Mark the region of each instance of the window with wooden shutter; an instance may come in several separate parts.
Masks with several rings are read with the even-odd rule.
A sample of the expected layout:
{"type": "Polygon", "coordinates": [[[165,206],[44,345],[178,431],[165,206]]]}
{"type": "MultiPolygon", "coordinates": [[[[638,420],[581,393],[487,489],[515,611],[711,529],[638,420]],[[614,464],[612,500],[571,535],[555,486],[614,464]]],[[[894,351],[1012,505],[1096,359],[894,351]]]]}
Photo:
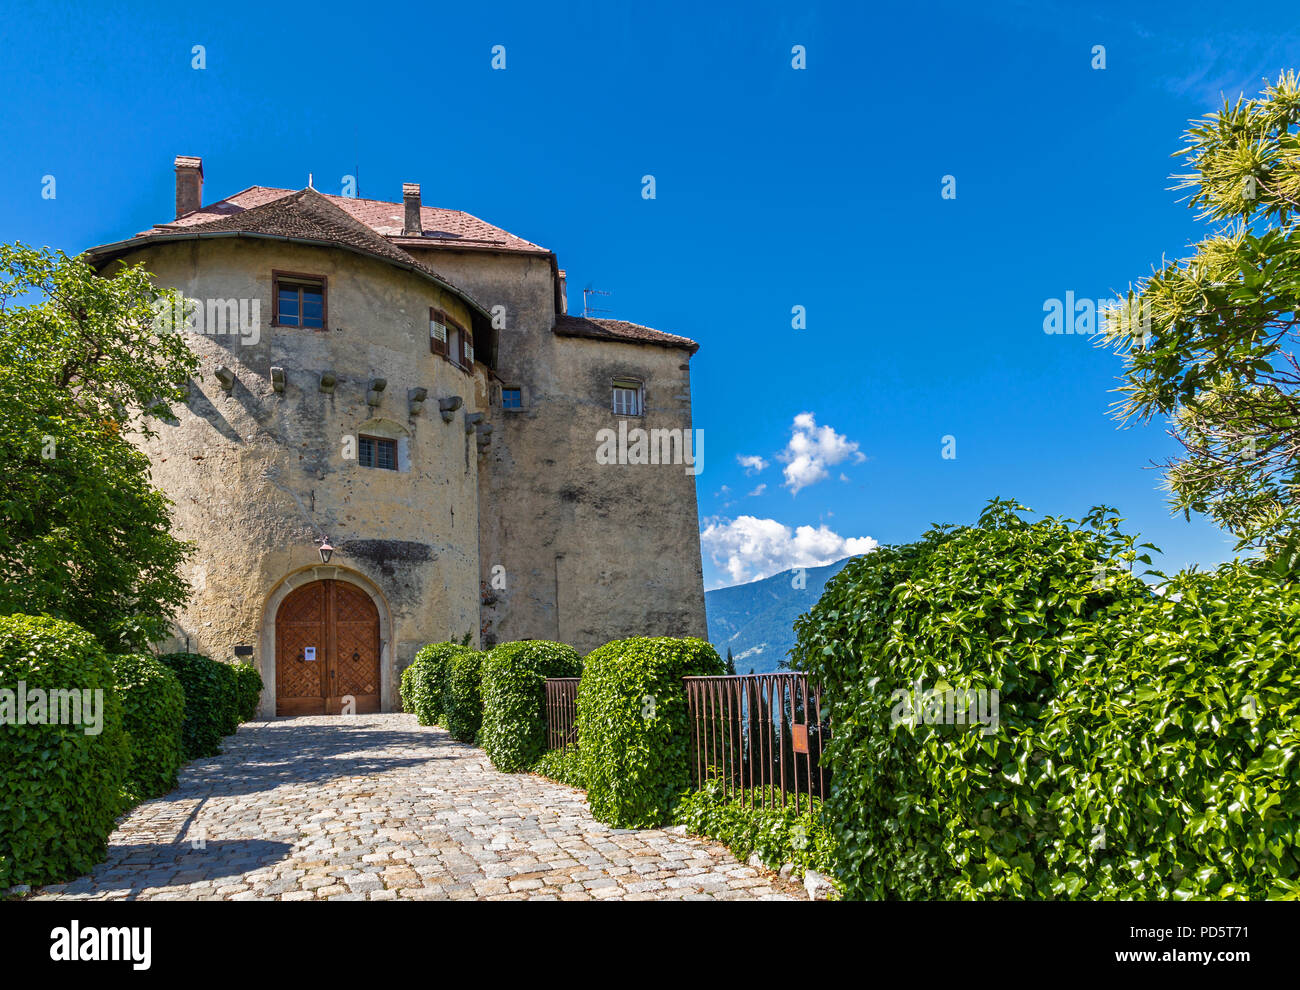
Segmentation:
{"type": "Polygon", "coordinates": [[[447,355],[447,334],[446,317],[444,313],[431,307],[430,312],[430,353],[447,355]]]}
{"type": "Polygon", "coordinates": [[[467,368],[472,368],[474,361],[473,339],[467,331],[462,333],[462,337],[464,349],[462,364],[467,368]]]}

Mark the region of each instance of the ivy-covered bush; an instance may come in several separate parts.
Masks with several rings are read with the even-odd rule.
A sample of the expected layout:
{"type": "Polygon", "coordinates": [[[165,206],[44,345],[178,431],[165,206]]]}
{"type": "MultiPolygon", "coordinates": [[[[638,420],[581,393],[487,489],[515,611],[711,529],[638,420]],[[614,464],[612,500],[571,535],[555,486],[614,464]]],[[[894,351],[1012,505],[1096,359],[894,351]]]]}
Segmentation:
{"type": "Polygon", "coordinates": [[[547,751],[531,768],[531,772],[565,785],[585,790],[585,778],[583,777],[581,760],[577,748],[571,746],[566,749],[555,749],[547,751]]]}
{"type": "Polygon", "coordinates": [[[110,661],[94,637],[76,625],[48,617],[0,616],[0,775],[0,890],[16,884],[43,884],[88,872],[106,853],[106,839],[122,806],[122,790],[128,767],[128,743],[110,661]],[[91,692],[89,710],[83,705],[86,690],[91,692]]]}
{"type": "Polygon", "coordinates": [[[238,719],[241,723],[254,720],[256,717],[264,684],[261,675],[255,666],[247,662],[240,662],[233,665],[236,675],[238,719]]]}
{"type": "Polygon", "coordinates": [[[417,689],[416,684],[420,674],[420,667],[413,661],[402,670],[399,682],[399,691],[403,712],[410,713],[415,713],[414,695],[417,689]]]}
{"type": "Polygon", "coordinates": [[[585,657],[577,702],[579,748],[592,814],[599,820],[618,827],[655,827],[666,822],[677,797],[688,785],[691,739],[684,676],[720,675],[726,670],[714,647],[701,639],[640,638],[611,641],[585,657]]]}
{"type": "Polygon", "coordinates": [[[577,677],[581,671],[581,658],[571,646],[541,640],[501,643],[484,655],[482,670],[483,719],[480,736],[482,745],[496,769],[506,772],[522,772],[536,762],[546,750],[545,680],[552,677],[577,677]]]}
{"type": "Polygon", "coordinates": [[[832,840],[820,799],[813,798],[810,807],[808,795],[800,795],[800,809],[796,812],[791,794],[786,794],[786,805],[782,808],[779,790],[770,786],[737,793],[728,791],[719,778],[705,781],[702,790],[684,792],[673,811],[672,820],[675,825],[684,825],[690,833],[712,838],[723,843],[743,862],[755,853],[766,867],[777,871],[786,863],[792,863],[801,877],[809,868],[828,876],[834,871],[832,840]]]}
{"type": "Polygon", "coordinates": [[[1081,524],[1050,518],[1030,523],[1014,503],[994,500],[974,527],[939,527],[909,546],[883,548],[847,564],[809,614],[796,623],[795,665],[820,682],[833,730],[824,755],[834,773],[825,808],[832,826],[840,888],[850,898],[1055,898],[1276,896],[1296,891],[1297,754],[1295,677],[1300,596],[1290,581],[1239,565],[1175,579],[1159,595],[1129,573],[1135,562],[1150,563],[1108,510],[1095,510],[1081,524]],[[1249,696],[1257,718],[1241,714],[1249,696]]]}
{"type": "Polygon", "coordinates": [[[129,737],[128,770],[124,788],[128,803],[132,804],[166,793],[175,786],[178,770],[182,763],[182,730],[185,708],[185,696],[180,681],[174,672],[154,657],[148,655],[133,654],[111,656],[117,691],[121,703],[124,725],[129,737]]]}
{"type": "Polygon", "coordinates": [[[1065,520],[1024,521],[1013,502],[994,501],[974,527],[933,529],[914,545],[882,548],[850,562],[828,585],[817,605],[796,623],[795,665],[820,682],[833,731],[822,756],[833,769],[827,804],[841,861],[836,871],[846,897],[921,899],[1025,896],[1047,886],[1050,876],[1045,853],[1059,764],[1038,745],[1048,713],[1083,656],[1095,649],[1093,618],[1117,603],[1132,608],[1151,596],[1145,586],[1127,573],[1137,549],[1117,531],[1114,518],[1097,512],[1082,527],[1065,520]]]}
{"type": "Polygon", "coordinates": [[[1117,899],[1300,898],[1300,583],[1259,567],[1230,562],[1211,572],[1178,574],[1139,609],[1112,614],[1104,631],[1109,647],[1085,657],[1070,692],[1062,696],[1047,720],[1040,745],[1057,756],[1063,769],[1053,811],[1058,833],[1049,852],[1054,896],[1117,899]]]}
{"type": "Polygon", "coordinates": [[[235,699],[233,671],[229,666],[198,654],[180,652],[160,656],[159,660],[177,675],[185,694],[185,716],[182,728],[183,755],[186,761],[217,755],[220,751],[220,741],[232,717],[237,718],[237,703],[235,699]]]}
{"type": "Polygon", "coordinates": [[[484,654],[464,647],[446,658],[444,670],[442,700],[442,713],[447,730],[455,740],[470,743],[476,742],[483,716],[481,688],[481,670],[484,654]]]}
{"type": "Polygon", "coordinates": [[[469,647],[456,642],[441,642],[426,645],[420,649],[402,676],[402,694],[404,709],[416,713],[418,723],[422,725],[444,724],[443,698],[448,664],[451,658],[471,651],[469,647]]]}

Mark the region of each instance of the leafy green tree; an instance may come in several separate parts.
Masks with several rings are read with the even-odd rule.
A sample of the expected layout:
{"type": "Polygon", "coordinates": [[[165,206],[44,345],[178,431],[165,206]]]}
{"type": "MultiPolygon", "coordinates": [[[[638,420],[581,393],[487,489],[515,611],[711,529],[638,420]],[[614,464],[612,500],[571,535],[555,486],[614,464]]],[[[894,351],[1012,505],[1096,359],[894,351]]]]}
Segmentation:
{"type": "Polygon", "coordinates": [[[1173,507],[1182,513],[1205,512],[1239,538],[1239,549],[1252,546],[1273,555],[1294,543],[1300,511],[1300,369],[1297,359],[1297,299],[1300,295],[1300,232],[1296,225],[1300,192],[1300,75],[1287,71],[1256,100],[1240,100],[1191,124],[1180,152],[1188,171],[1175,177],[1200,218],[1218,225],[1216,232],[1196,245],[1193,256],[1166,264],[1144,279],[1109,313],[1105,338],[1125,359],[1125,373],[1114,415],[1123,422],[1168,417],[1171,433],[1183,445],[1184,453],[1161,464],[1173,507]]]}
{"type": "Polygon", "coordinates": [[[181,335],[159,327],[154,315],[172,304],[170,294],[160,294],[143,268],[124,266],[104,277],[80,258],[16,244],[0,246],[0,430],[6,441],[0,448],[0,614],[46,614],[72,621],[93,633],[111,651],[137,650],[166,633],[169,620],[189,594],[179,569],[191,548],[170,535],[170,502],[150,484],[149,461],[128,441],[128,434],[152,437],[157,419],[170,417],[172,404],[186,401],[187,383],[199,364],[181,335]]]}

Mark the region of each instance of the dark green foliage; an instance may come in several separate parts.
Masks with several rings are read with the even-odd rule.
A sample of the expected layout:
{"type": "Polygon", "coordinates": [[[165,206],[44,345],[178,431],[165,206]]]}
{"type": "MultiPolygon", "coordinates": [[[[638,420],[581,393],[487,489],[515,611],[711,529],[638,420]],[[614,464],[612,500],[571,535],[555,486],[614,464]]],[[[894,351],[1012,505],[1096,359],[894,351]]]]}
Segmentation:
{"type": "Polygon", "coordinates": [[[813,798],[810,812],[808,796],[801,796],[800,812],[795,811],[791,796],[787,794],[785,807],[781,806],[780,792],[770,786],[741,793],[729,792],[717,778],[706,782],[702,790],[684,793],[673,810],[672,823],[685,826],[692,834],[710,837],[724,843],[743,862],[756,852],[764,865],[775,870],[787,863],[793,863],[799,876],[811,868],[829,877],[833,874],[834,864],[831,834],[819,799],[813,798]]]}
{"type": "Polygon", "coordinates": [[[1062,772],[1054,809],[1059,831],[1050,893],[1060,896],[1150,899],[1300,898],[1300,584],[1260,568],[1230,562],[1211,572],[1178,574],[1140,608],[1112,615],[1097,635],[1108,647],[1087,657],[1046,724],[1040,745],[1061,760],[1062,772]]]}
{"type": "Polygon", "coordinates": [[[236,704],[233,693],[233,671],[228,676],[229,667],[201,655],[183,652],[164,655],[158,658],[178,676],[185,694],[185,716],[182,729],[182,744],[184,759],[188,761],[216,755],[220,752],[220,741],[236,704]]]}
{"type": "Polygon", "coordinates": [[[532,766],[531,772],[563,784],[580,789],[585,788],[585,780],[582,773],[582,764],[577,748],[572,746],[566,749],[556,749],[548,751],[532,766]]]}
{"type": "Polygon", "coordinates": [[[608,643],[586,656],[577,700],[579,747],[590,806],[596,819],[618,827],[656,827],[667,821],[673,804],[687,784],[691,742],[684,676],[721,675],[725,668],[713,646],[699,639],[633,638],[608,643]]]}
{"type": "Polygon", "coordinates": [[[51,618],[15,615],[0,618],[0,687],[6,692],[0,700],[0,838],[0,890],[17,883],[42,884],[88,872],[106,853],[106,839],[121,808],[121,791],[128,770],[128,743],[110,661],[92,635],[72,624],[51,618]],[[30,699],[33,691],[102,691],[100,732],[85,734],[92,721],[82,709],[82,724],[32,724],[36,715],[29,700],[28,724],[18,724],[17,697],[21,681],[30,699]]]}
{"type": "Polygon", "coordinates": [[[482,722],[483,712],[481,689],[481,670],[484,654],[467,648],[460,648],[459,652],[450,655],[446,661],[443,679],[442,712],[447,729],[455,740],[470,743],[475,742],[482,722]]]}
{"type": "Polygon", "coordinates": [[[470,651],[468,647],[458,643],[442,642],[426,645],[417,652],[415,658],[402,675],[402,697],[404,709],[416,714],[420,725],[442,724],[444,716],[443,699],[448,662],[453,657],[470,651]]]}
{"type": "Polygon", "coordinates": [[[523,772],[542,756],[546,746],[545,679],[552,677],[577,677],[581,671],[581,659],[573,648],[563,644],[539,640],[501,643],[484,656],[482,671],[482,694],[484,711],[481,732],[481,744],[496,768],[504,772],[523,772]]]}
{"type": "Polygon", "coordinates": [[[255,666],[246,662],[240,662],[233,665],[236,676],[238,718],[241,723],[254,720],[256,717],[261,695],[264,685],[260,674],[255,666]]]}
{"type": "Polygon", "coordinates": [[[147,655],[115,655],[111,659],[125,727],[129,737],[129,761],[125,790],[128,803],[133,804],[165,793],[175,786],[179,767],[182,763],[182,730],[185,708],[185,697],[180,681],[174,672],[155,658],[147,655]]]}
{"type": "Polygon", "coordinates": [[[422,670],[413,661],[404,668],[400,677],[399,689],[403,712],[415,713],[415,706],[414,697],[417,690],[417,682],[422,670]]]}
{"type": "Polygon", "coordinates": [[[237,731],[240,720],[240,690],[238,674],[232,664],[216,661],[222,685],[220,712],[221,735],[230,735],[237,731]]]}
{"type": "Polygon", "coordinates": [[[824,755],[834,773],[826,805],[838,851],[835,874],[848,898],[1150,898],[1296,893],[1297,747],[1294,679],[1300,592],[1264,572],[1233,565],[1213,574],[1178,577],[1162,599],[1128,573],[1133,561],[1146,561],[1112,515],[1097,509],[1080,526],[1068,520],[1025,521],[1011,502],[994,501],[975,527],[934,529],[915,545],[882,548],[849,564],[798,626],[796,665],[821,683],[833,730],[824,755]],[[918,679],[922,690],[998,689],[998,718],[984,725],[943,715],[914,724],[908,715],[918,679]],[[1254,692],[1259,718],[1242,718],[1242,698],[1254,692]]]}

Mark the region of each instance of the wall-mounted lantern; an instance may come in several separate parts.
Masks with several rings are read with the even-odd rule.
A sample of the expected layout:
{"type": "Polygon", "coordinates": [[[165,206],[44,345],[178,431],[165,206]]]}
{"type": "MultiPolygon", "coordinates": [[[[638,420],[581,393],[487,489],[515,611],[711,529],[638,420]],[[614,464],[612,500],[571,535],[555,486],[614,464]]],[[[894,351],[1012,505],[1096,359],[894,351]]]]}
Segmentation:
{"type": "Polygon", "coordinates": [[[318,549],[323,563],[327,565],[335,548],[329,543],[328,538],[324,538],[318,549]]]}

